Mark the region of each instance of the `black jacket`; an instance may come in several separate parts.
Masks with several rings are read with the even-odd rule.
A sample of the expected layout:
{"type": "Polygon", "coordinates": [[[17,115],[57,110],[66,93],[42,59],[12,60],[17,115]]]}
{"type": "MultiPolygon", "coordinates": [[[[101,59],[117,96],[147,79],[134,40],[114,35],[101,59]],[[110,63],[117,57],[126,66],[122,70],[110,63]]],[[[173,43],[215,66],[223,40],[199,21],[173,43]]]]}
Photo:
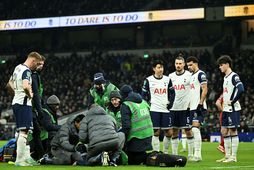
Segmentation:
{"type": "Polygon", "coordinates": [[[49,134],[49,139],[51,140],[55,135],[60,128],[62,126],[58,125],[56,113],[55,115],[48,105],[45,105],[45,106],[42,111],[42,115],[41,115],[39,120],[41,125],[42,125],[42,126],[49,134]],[[44,109],[48,110],[49,112],[52,116],[52,117],[47,113],[44,109]],[[53,123],[52,118],[53,116],[53,118],[55,122],[56,123],[53,123]]]}
{"type": "MultiPolygon", "coordinates": [[[[32,84],[33,98],[32,100],[33,104],[34,112],[40,116],[42,113],[42,109],[43,101],[39,93],[40,93],[39,91],[40,81],[39,83],[40,76],[38,72],[34,71],[31,76],[32,78],[32,84]]],[[[36,116],[35,114],[34,116],[36,116]]]]}
{"type": "MultiPolygon", "coordinates": [[[[147,137],[149,138],[141,139],[133,138],[129,141],[126,143],[125,148],[126,151],[135,152],[142,152],[150,150],[152,150],[152,146],[151,141],[152,143],[152,137],[147,137]]],[[[127,137],[131,128],[131,111],[129,107],[123,103],[121,106],[121,114],[122,126],[122,130],[121,130],[125,135],[127,140],[127,137]]],[[[128,97],[123,100],[125,101],[129,101],[137,103],[141,103],[142,101],[142,97],[137,93],[132,92],[130,93],[129,93],[128,97]]]]}

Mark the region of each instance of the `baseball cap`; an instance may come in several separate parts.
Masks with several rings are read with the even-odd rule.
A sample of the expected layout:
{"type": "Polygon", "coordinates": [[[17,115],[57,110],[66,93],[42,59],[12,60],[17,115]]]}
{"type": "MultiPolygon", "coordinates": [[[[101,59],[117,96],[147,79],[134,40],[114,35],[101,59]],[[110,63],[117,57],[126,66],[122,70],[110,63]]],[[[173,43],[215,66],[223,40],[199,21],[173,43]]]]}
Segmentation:
{"type": "Polygon", "coordinates": [[[100,73],[95,73],[94,76],[94,84],[98,85],[103,84],[107,81],[104,79],[103,73],[98,72],[100,73]]]}

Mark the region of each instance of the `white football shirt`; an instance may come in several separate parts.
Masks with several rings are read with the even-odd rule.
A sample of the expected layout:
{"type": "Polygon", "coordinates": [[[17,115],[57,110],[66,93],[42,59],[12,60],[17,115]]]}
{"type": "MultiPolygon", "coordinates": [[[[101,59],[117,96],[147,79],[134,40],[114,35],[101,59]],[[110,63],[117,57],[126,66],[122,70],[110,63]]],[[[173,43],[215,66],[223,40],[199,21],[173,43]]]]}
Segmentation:
{"type": "Polygon", "coordinates": [[[187,110],[188,106],[189,108],[190,98],[190,82],[191,74],[189,71],[185,70],[182,74],[178,74],[175,72],[169,74],[169,78],[171,79],[175,92],[175,98],[172,109],[170,110],[176,111],[187,110]]]}
{"type": "Polygon", "coordinates": [[[232,101],[235,96],[237,92],[237,88],[236,87],[240,84],[242,84],[239,77],[235,72],[231,72],[230,74],[224,77],[223,88],[223,100],[224,104],[223,107],[223,111],[229,112],[233,112],[233,108],[234,106],[234,110],[237,111],[241,110],[241,107],[239,101],[235,102],[233,106],[228,105],[228,104],[231,99],[232,101]]]}
{"type": "MultiPolygon", "coordinates": [[[[202,70],[198,70],[198,71],[194,73],[191,75],[190,84],[190,110],[196,110],[198,105],[200,101],[202,91],[201,86],[203,84],[207,83],[207,80],[206,75],[202,70]]],[[[203,105],[204,109],[207,109],[206,100],[204,100],[203,105]]]]}
{"type": "Polygon", "coordinates": [[[150,101],[151,104],[150,111],[158,112],[162,112],[167,113],[170,111],[167,108],[167,104],[169,103],[168,98],[168,88],[169,82],[170,80],[168,76],[162,75],[164,76],[160,79],[155,78],[153,75],[151,77],[150,75],[147,79],[149,83],[149,89],[151,98],[150,101]]]}
{"type": "Polygon", "coordinates": [[[28,67],[23,64],[18,64],[20,65],[16,66],[12,76],[12,79],[14,83],[14,93],[15,91],[14,97],[12,103],[12,105],[16,104],[25,105],[31,106],[31,99],[29,99],[25,92],[23,88],[23,80],[28,80],[32,85],[31,71],[28,67]]]}

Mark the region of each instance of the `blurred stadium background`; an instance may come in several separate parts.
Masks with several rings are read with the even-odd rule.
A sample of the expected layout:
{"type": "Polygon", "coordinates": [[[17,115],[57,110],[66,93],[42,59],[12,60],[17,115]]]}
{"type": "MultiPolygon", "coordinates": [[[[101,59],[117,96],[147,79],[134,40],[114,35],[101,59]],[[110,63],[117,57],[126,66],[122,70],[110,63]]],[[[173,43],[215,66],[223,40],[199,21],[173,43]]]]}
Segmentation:
{"type": "Polygon", "coordinates": [[[87,93],[92,83],[92,77],[94,73],[100,71],[104,73],[106,78],[119,87],[123,84],[130,84],[136,91],[140,92],[144,78],[152,73],[151,66],[151,59],[161,57],[165,62],[165,74],[167,75],[174,70],[174,59],[180,52],[186,57],[193,54],[200,59],[200,68],[206,72],[209,80],[209,93],[207,97],[208,111],[202,131],[203,139],[209,141],[210,135],[219,132],[219,114],[215,107],[215,101],[221,92],[223,78],[215,62],[221,54],[229,54],[234,60],[233,70],[239,73],[246,90],[245,94],[241,99],[242,109],[240,130],[242,134],[242,141],[253,141],[254,121],[254,94],[253,90],[254,84],[253,70],[254,58],[254,7],[253,0],[232,0],[228,1],[212,0],[204,0],[200,1],[192,0],[144,0],[140,1],[132,0],[99,0],[95,1],[81,0],[74,0],[70,1],[64,0],[45,1],[15,0],[11,1],[2,0],[0,4],[0,92],[0,140],[5,140],[13,137],[15,129],[14,119],[11,108],[12,97],[7,93],[5,86],[16,65],[24,61],[27,54],[32,51],[37,51],[45,55],[47,59],[42,75],[44,87],[44,99],[53,94],[57,95],[61,101],[59,116],[63,117],[86,110],[87,93]]]}

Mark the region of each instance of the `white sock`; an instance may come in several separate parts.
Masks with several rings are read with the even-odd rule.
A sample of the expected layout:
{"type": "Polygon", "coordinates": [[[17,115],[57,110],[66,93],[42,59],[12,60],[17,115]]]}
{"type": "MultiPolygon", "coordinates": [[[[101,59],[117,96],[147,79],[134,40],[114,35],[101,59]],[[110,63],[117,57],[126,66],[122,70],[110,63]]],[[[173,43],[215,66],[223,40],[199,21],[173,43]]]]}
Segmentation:
{"type": "Polygon", "coordinates": [[[30,145],[26,145],[25,154],[26,159],[30,158],[31,157],[30,152],[30,145]]]}
{"type": "Polygon", "coordinates": [[[172,154],[174,155],[178,155],[178,144],[179,142],[178,137],[174,137],[176,138],[172,138],[172,154]]]}
{"type": "Polygon", "coordinates": [[[27,135],[22,132],[19,132],[18,138],[17,141],[17,151],[16,162],[23,162],[26,158],[26,149],[27,135]]]}
{"type": "Polygon", "coordinates": [[[153,149],[154,151],[158,151],[159,153],[160,149],[160,144],[159,137],[157,136],[153,136],[152,139],[152,143],[153,149]]]}
{"type": "Polygon", "coordinates": [[[239,139],[238,135],[234,136],[231,136],[232,142],[232,154],[230,154],[234,157],[238,156],[237,155],[237,152],[239,143],[239,139]]]}
{"type": "Polygon", "coordinates": [[[194,138],[192,137],[188,138],[187,137],[188,151],[188,157],[193,157],[194,143],[194,138]]]}
{"type": "Polygon", "coordinates": [[[231,137],[229,136],[224,136],[224,140],[225,152],[225,157],[228,157],[226,158],[230,157],[231,153],[231,137]]]}
{"type": "Polygon", "coordinates": [[[164,136],[163,141],[163,153],[168,154],[169,146],[171,142],[171,137],[168,137],[164,136]]]}
{"type": "Polygon", "coordinates": [[[182,136],[181,141],[183,150],[186,150],[186,146],[187,142],[186,134],[182,134],[182,136]]]}
{"type": "Polygon", "coordinates": [[[196,127],[193,127],[192,130],[194,138],[194,157],[197,157],[201,158],[201,152],[202,140],[201,136],[200,129],[196,127]]]}

